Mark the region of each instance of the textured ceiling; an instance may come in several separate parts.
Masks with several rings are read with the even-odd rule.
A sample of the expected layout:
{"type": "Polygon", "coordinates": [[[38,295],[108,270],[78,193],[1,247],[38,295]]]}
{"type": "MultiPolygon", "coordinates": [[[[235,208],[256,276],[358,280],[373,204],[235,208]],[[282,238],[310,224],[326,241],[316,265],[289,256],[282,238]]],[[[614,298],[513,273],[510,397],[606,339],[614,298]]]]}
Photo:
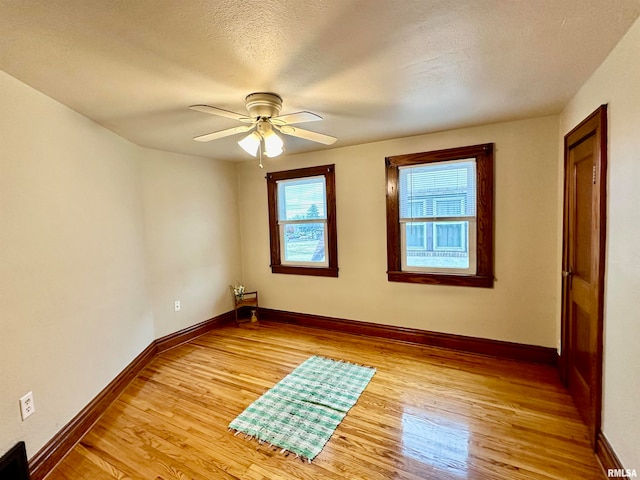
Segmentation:
{"type": "Polygon", "coordinates": [[[202,144],[191,140],[195,136],[239,125],[234,120],[187,110],[190,104],[207,104],[245,114],[244,97],[253,91],[273,91],[284,98],[283,114],[307,109],[324,117],[324,121],[305,124],[304,128],[339,137],[333,147],[329,147],[285,136],[286,154],[336,147],[486,123],[558,113],[640,14],[639,0],[183,0],[0,0],[0,69],[143,147],[227,159],[250,159],[236,144],[242,134],[202,144]]]}

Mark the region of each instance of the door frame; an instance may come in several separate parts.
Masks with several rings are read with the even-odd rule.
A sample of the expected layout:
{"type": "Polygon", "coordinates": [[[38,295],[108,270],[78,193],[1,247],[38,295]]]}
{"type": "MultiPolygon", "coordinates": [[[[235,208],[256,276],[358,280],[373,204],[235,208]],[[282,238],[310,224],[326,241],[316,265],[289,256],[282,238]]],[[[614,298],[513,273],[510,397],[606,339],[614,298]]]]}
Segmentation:
{"type": "MultiPolygon", "coordinates": [[[[599,149],[599,164],[596,164],[595,177],[597,181],[598,202],[594,209],[598,216],[599,236],[599,249],[593,253],[597,271],[596,275],[597,315],[597,344],[594,369],[596,373],[595,384],[590,386],[595,393],[592,406],[594,410],[594,425],[590,427],[589,433],[592,446],[595,452],[598,437],[601,432],[602,406],[603,344],[604,316],[604,288],[606,257],[607,165],[607,105],[603,104],[567,134],[564,138],[564,174],[562,268],[563,272],[569,271],[569,220],[568,209],[570,204],[569,197],[571,176],[568,168],[570,147],[579,143],[586,138],[592,135],[596,135],[599,149]]],[[[568,347],[569,343],[568,310],[570,304],[569,299],[569,277],[563,275],[562,279],[561,314],[561,352],[559,360],[560,377],[564,385],[568,388],[569,372],[568,347]]]]}

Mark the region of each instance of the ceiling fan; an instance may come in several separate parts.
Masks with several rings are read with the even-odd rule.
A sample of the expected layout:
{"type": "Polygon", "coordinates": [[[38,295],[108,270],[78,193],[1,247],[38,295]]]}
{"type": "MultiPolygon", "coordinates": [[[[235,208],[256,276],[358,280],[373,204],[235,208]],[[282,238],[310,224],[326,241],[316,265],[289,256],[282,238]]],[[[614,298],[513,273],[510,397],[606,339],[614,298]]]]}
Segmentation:
{"type": "Polygon", "coordinates": [[[191,105],[190,109],[205,113],[234,119],[246,124],[231,128],[194,137],[195,141],[206,142],[237,134],[255,130],[237,143],[247,152],[254,156],[260,155],[260,166],[262,167],[261,157],[263,153],[270,158],[280,155],[284,149],[284,143],[274,130],[286,135],[297,137],[326,145],[332,145],[338,138],[292,126],[294,124],[322,120],[319,115],[306,111],[299,112],[278,116],[282,106],[282,99],[278,94],[264,92],[250,93],[245,99],[245,105],[249,115],[244,115],[219,108],[206,105],[191,105]]]}

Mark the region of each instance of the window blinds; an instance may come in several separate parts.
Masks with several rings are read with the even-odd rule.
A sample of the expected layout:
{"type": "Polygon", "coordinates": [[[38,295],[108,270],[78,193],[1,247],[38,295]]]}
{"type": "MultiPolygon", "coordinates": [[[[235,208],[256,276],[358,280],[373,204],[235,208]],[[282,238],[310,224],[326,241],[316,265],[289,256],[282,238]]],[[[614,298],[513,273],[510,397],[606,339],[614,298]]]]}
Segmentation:
{"type": "Polygon", "coordinates": [[[404,223],[419,219],[429,219],[467,217],[476,217],[476,159],[464,159],[454,161],[399,167],[399,173],[400,221],[404,223]]]}
{"type": "Polygon", "coordinates": [[[310,219],[326,219],[327,212],[326,203],[326,185],[324,176],[316,176],[292,180],[283,180],[277,182],[278,188],[278,217],[279,221],[290,221],[310,219]]]}

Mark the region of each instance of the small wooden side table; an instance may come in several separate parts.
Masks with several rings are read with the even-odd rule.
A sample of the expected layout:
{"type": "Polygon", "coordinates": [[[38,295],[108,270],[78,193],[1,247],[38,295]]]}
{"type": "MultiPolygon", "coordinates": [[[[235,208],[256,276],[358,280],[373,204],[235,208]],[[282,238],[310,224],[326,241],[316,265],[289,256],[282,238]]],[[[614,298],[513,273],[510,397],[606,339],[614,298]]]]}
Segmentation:
{"type": "Polygon", "coordinates": [[[259,304],[257,291],[253,291],[251,292],[245,292],[242,298],[240,298],[234,295],[234,299],[235,319],[237,325],[240,324],[242,319],[239,316],[239,310],[245,307],[255,307],[255,311],[256,319],[258,318],[259,304]]]}

